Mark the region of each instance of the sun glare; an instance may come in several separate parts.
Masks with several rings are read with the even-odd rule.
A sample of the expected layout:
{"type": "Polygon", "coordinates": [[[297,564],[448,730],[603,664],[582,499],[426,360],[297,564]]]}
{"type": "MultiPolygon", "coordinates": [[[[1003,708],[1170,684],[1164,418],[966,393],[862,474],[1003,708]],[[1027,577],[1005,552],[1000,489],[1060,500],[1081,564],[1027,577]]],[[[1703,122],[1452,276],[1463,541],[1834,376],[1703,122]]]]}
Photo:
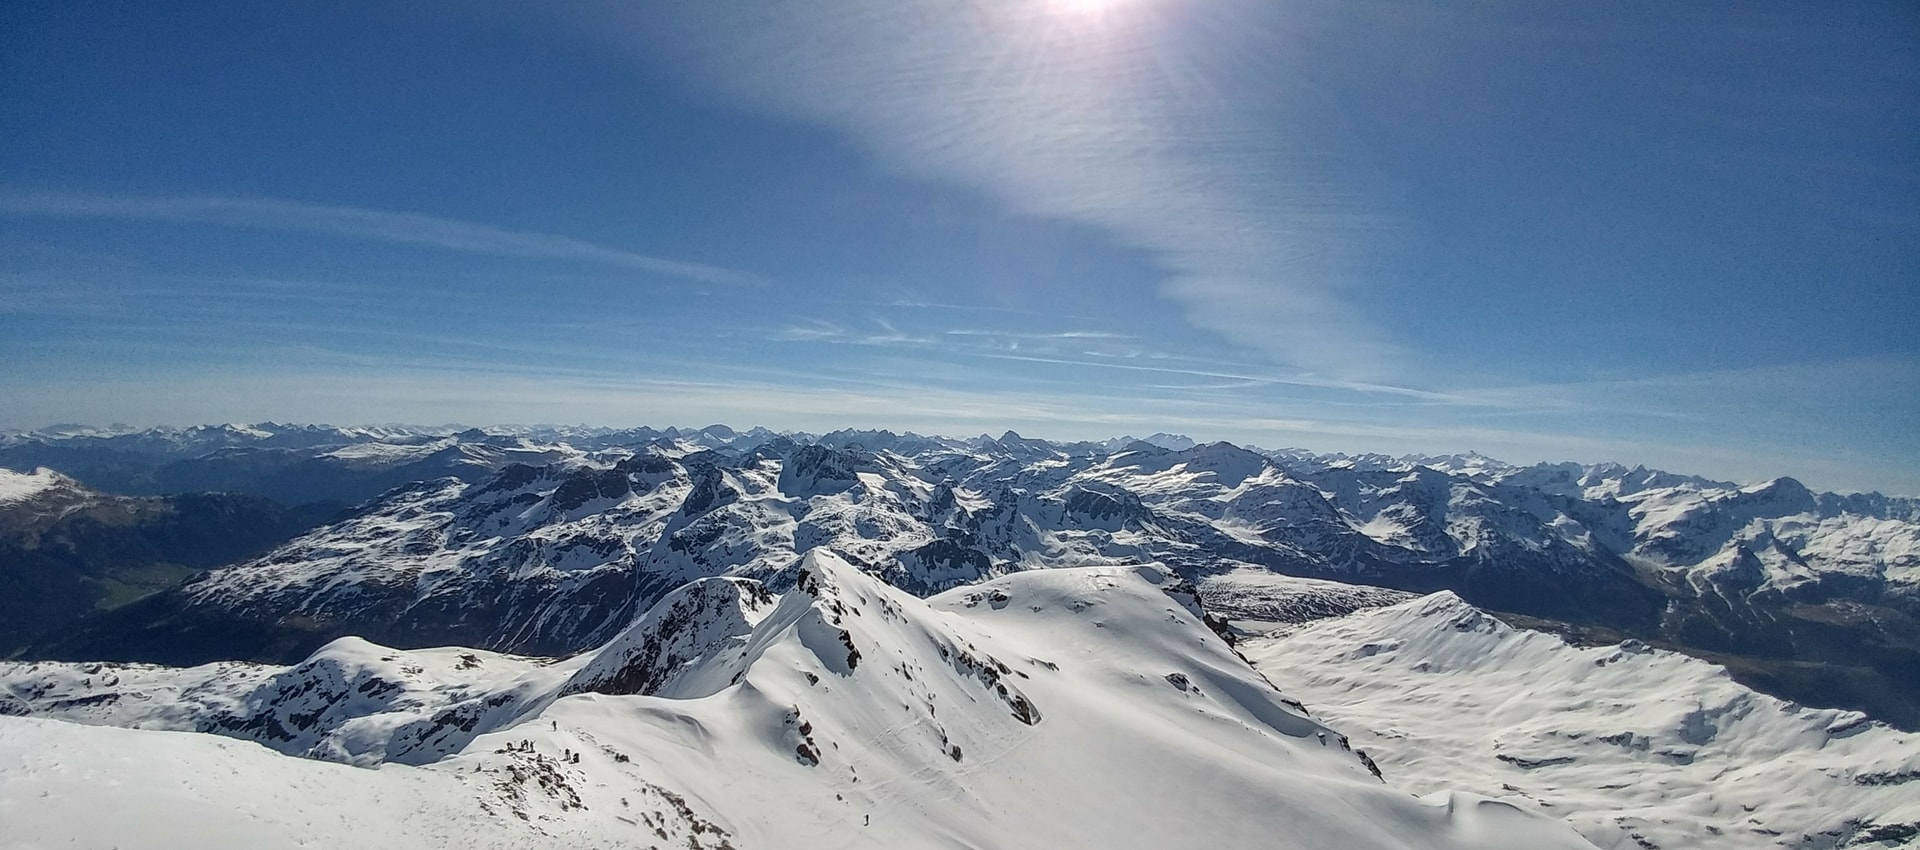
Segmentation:
{"type": "Polygon", "coordinates": [[[1048,0],[1051,8],[1059,14],[1088,16],[1103,15],[1125,4],[1127,0],[1048,0]]]}

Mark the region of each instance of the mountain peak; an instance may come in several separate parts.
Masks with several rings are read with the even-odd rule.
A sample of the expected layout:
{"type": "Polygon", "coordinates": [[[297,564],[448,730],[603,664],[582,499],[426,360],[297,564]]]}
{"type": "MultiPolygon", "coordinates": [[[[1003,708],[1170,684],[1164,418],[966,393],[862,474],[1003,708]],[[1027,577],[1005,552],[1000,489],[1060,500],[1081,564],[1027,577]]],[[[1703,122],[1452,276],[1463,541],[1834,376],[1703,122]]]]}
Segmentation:
{"type": "Polygon", "coordinates": [[[591,660],[572,675],[560,691],[562,695],[591,692],[613,695],[632,694],[692,698],[708,695],[731,683],[731,674],[738,670],[726,664],[722,654],[742,641],[775,605],[776,600],[758,581],[728,578],[706,578],[687,583],[662,599],[616,637],[593,653],[591,660]],[[699,675],[703,668],[722,666],[721,675],[699,675]]]}
{"type": "Polygon", "coordinates": [[[786,458],[781,468],[778,485],[780,491],[789,496],[801,498],[844,491],[858,483],[857,470],[863,458],[856,452],[851,450],[837,450],[818,444],[807,444],[795,448],[786,458]]]}
{"type": "Polygon", "coordinates": [[[39,467],[28,474],[0,468],[0,503],[28,501],[54,489],[81,489],[81,484],[50,468],[39,467]]]}

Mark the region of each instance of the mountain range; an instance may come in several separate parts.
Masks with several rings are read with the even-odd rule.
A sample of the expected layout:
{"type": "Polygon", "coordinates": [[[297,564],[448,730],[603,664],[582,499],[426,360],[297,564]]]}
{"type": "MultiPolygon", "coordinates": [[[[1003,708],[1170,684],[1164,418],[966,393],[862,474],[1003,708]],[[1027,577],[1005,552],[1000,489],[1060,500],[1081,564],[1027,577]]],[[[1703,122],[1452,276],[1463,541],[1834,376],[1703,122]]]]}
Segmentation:
{"type": "Polygon", "coordinates": [[[224,491],[324,506],[365,499],[343,515],[253,558],[115,608],[45,629],[23,657],[199,663],[230,658],[291,664],[336,637],[355,635],[399,647],[459,645],[511,653],[568,654],[600,644],[670,591],[695,578],[727,576],[765,581],[779,591],[804,552],[823,546],[890,584],[921,596],[1031,568],[1156,562],[1192,580],[1245,568],[1425,593],[1444,589],[1523,624],[1602,644],[1629,637],[1721,662],[1754,687],[1810,704],[1859,708],[1910,729],[1920,720],[1920,502],[1886,495],[1816,493],[1788,477],[1744,485],[1615,464],[1513,466],[1476,455],[1399,458],[1259,450],[1157,434],[1152,442],[1058,443],[1007,435],[954,439],[875,431],[780,435],[765,429],[345,429],[267,424],[171,430],[13,434],[0,440],[0,464],[66,462],[61,472],[97,487],[152,494],[166,482],[218,482],[224,491]]]}
{"type": "Polygon", "coordinates": [[[1738,484],[1620,465],[1510,465],[1477,455],[1395,458],[1200,444],[1176,435],[1069,444],[1005,435],[956,439],[872,431],[810,435],[755,429],[341,428],[265,424],[184,429],[58,429],[1,436],[0,522],[0,581],[7,582],[15,660],[0,662],[0,795],[9,828],[26,843],[447,846],[898,847],[1840,847],[1920,844],[1920,739],[1896,729],[1920,718],[1920,504],[1898,496],[1816,493],[1790,479],[1738,484]]]}

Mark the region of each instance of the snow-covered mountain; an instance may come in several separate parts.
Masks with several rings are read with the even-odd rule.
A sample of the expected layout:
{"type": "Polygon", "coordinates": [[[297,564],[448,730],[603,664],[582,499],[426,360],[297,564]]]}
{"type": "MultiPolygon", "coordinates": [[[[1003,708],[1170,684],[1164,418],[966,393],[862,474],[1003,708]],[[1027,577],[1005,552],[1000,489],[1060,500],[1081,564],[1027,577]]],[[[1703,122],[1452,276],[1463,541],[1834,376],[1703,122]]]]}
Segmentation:
{"type": "Polygon", "coordinates": [[[725,576],[774,580],[811,548],[827,545],[891,584],[924,595],[1026,568],[1162,562],[1195,582],[1245,568],[1423,592],[1449,588],[1476,605],[1724,654],[1746,678],[1806,700],[1821,694],[1912,726],[1920,721],[1920,502],[1891,496],[1816,494],[1788,478],[1745,486],[1621,465],[1509,465],[1476,455],[1398,458],[1249,450],[1221,442],[1180,448],[1147,442],[1058,444],[1014,435],[954,439],[875,431],[780,435],[763,429],[330,429],[264,425],[233,429],[75,437],[32,435],[9,438],[38,452],[95,441],[227,446],[192,463],[280,450],[330,469],[357,462],[388,476],[420,475],[457,456],[453,473],[395,488],[339,522],[245,565],[208,575],[39,647],[43,655],[194,662],[236,656],[293,661],[330,639],[352,633],[395,646],[466,645],[500,651],[558,655],[597,645],[673,588],[696,577],[725,576]],[[271,440],[314,442],[306,449],[263,449],[271,440]],[[1764,659],[1742,667],[1731,656],[1764,659]]]}
{"type": "MultiPolygon", "coordinates": [[[[1856,712],[1803,707],[1759,694],[1733,681],[1723,668],[1635,641],[1581,649],[1548,634],[1515,629],[1444,591],[1434,595],[1287,625],[1273,637],[1242,641],[1239,648],[1274,681],[1366,746],[1387,773],[1415,792],[1464,787],[1565,819],[1602,848],[1806,848],[1920,846],[1920,736],[1891,729],[1856,712]]],[[[1293,610],[1319,608],[1326,588],[1268,583],[1269,598],[1293,597],[1293,610]]]]}
{"type": "MultiPolygon", "coordinates": [[[[0,446],[140,468],[141,482],[225,478],[247,492],[398,483],[343,516],[256,557],[70,625],[29,652],[79,662],[0,662],[0,716],[0,750],[0,817],[26,841],[275,846],[307,842],[502,846],[988,846],[1557,847],[1836,847],[1920,844],[1920,743],[1857,712],[1783,704],[1728,677],[1909,723],[1920,715],[1920,503],[1892,496],[1816,494],[1790,479],[1742,485],[1620,465],[1510,465],[1476,455],[1408,459],[1257,450],[1162,435],[1115,445],[844,431],[817,436],[752,429],[336,429],[265,425],[158,432],[15,435],[0,446]],[[1481,609],[1597,641],[1588,648],[1508,626],[1481,609]],[[1727,662],[1724,668],[1627,640],[1630,634],[1727,662]],[[105,658],[210,664],[186,668],[100,662],[105,658]]],[[[0,476],[0,513],[28,524],[144,500],[104,495],[57,471],[0,476]]]]}
{"type": "Polygon", "coordinates": [[[10,841],[36,845],[245,847],[346,846],[801,848],[820,847],[970,847],[1589,848],[1569,827],[1520,805],[1452,791],[1416,798],[1381,781],[1362,752],[1272,687],[1201,622],[1190,586],[1158,567],[1105,567],[1022,573],[920,599],[889,586],[845,560],[816,547],[794,571],[791,591],[776,599],[753,581],[707,578],[678,589],[596,651],[553,663],[460,649],[405,651],[342,639],[289,669],[226,664],[188,670],[52,663],[0,665],[5,712],[0,726],[0,809],[10,841]]]}

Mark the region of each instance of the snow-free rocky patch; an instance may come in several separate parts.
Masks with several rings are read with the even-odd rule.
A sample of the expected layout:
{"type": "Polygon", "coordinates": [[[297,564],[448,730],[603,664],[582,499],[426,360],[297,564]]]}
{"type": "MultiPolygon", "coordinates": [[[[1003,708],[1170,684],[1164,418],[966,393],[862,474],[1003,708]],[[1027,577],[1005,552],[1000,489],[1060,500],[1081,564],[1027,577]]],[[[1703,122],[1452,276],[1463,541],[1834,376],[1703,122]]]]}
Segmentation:
{"type": "Polygon", "coordinates": [[[1020,573],[922,600],[887,585],[828,552],[807,554],[792,589],[776,599],[752,583],[716,578],[682,587],[600,649],[556,663],[456,648],[408,652],[340,640],[293,668],[221,665],[183,670],[122,665],[0,664],[7,715],[0,718],[0,814],[9,841],[31,846],[361,847],[1006,848],[1569,848],[1590,846],[1564,824],[1517,804],[1449,791],[1418,799],[1379,780],[1337,731],[1304,713],[1236,655],[1188,609],[1193,589],[1158,567],[1103,567],[1020,573]]]}

